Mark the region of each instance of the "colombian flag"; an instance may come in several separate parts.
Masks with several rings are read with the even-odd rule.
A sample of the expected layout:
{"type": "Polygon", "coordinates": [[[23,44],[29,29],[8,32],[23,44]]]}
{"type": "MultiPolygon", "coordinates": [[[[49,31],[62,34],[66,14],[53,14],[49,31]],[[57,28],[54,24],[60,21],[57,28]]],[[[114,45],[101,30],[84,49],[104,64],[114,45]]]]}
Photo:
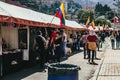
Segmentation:
{"type": "Polygon", "coordinates": [[[60,18],[60,27],[66,26],[65,25],[65,12],[64,3],[61,3],[60,7],[58,8],[56,12],[56,16],[60,18]]]}

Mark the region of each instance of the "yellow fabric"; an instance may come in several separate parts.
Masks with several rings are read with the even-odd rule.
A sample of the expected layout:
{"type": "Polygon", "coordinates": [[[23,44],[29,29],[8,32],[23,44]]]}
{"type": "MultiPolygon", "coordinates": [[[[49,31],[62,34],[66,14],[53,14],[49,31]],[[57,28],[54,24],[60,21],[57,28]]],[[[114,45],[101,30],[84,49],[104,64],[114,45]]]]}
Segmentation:
{"type": "Polygon", "coordinates": [[[92,50],[96,50],[96,42],[88,42],[88,49],[92,50]]]}
{"type": "Polygon", "coordinates": [[[92,21],[92,28],[95,29],[96,27],[93,19],[92,21]]]}
{"type": "Polygon", "coordinates": [[[115,39],[115,37],[116,36],[112,35],[111,34],[110,39],[115,39]]]}
{"type": "Polygon", "coordinates": [[[65,16],[65,9],[63,1],[60,6],[60,8],[62,12],[64,19],[66,19],[65,16]]]}
{"type": "Polygon", "coordinates": [[[87,26],[90,21],[90,17],[88,17],[86,24],[87,26]]]}

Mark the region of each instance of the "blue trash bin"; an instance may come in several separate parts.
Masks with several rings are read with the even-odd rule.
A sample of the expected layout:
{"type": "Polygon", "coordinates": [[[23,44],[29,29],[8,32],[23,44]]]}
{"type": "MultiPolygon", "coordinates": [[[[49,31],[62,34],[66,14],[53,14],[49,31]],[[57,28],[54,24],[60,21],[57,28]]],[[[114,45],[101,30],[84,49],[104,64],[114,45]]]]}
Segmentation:
{"type": "Polygon", "coordinates": [[[69,64],[61,64],[56,63],[48,65],[48,80],[79,80],[78,77],[78,70],[80,70],[80,67],[79,67],[75,65],[69,64]]]}

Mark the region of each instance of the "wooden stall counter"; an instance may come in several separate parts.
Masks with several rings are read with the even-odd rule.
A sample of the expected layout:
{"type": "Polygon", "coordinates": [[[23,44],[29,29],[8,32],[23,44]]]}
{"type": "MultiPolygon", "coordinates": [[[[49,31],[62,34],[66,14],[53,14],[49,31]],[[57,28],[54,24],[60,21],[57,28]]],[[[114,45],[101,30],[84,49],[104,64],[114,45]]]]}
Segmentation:
{"type": "Polygon", "coordinates": [[[18,71],[22,68],[23,58],[23,52],[20,50],[6,50],[8,51],[3,51],[2,54],[2,62],[3,68],[2,72],[3,70],[3,75],[7,75],[6,74],[18,71]]]}

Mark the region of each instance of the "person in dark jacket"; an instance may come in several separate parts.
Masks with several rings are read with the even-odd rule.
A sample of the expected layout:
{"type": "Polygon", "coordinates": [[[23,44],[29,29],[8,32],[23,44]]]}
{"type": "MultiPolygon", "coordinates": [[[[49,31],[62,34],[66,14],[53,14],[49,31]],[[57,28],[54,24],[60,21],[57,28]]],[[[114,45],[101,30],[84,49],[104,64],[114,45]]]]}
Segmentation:
{"type": "Polygon", "coordinates": [[[60,60],[63,54],[64,54],[63,45],[63,38],[60,33],[60,32],[55,33],[57,34],[57,37],[55,41],[55,55],[58,63],[59,61],[60,63],[60,60]]]}
{"type": "Polygon", "coordinates": [[[116,37],[116,49],[119,49],[120,45],[120,32],[117,32],[116,37]]]}
{"type": "Polygon", "coordinates": [[[94,57],[96,49],[96,41],[98,40],[97,36],[96,36],[94,31],[92,30],[91,29],[90,33],[87,38],[88,48],[88,63],[91,63],[90,61],[91,59],[91,52],[92,50],[92,64],[96,64],[94,61],[94,57]]]}
{"type": "Polygon", "coordinates": [[[40,67],[43,68],[44,68],[44,64],[46,60],[46,59],[45,55],[46,57],[45,53],[45,49],[46,41],[44,37],[42,36],[42,32],[40,31],[38,31],[37,34],[35,41],[36,39],[36,46],[39,48],[36,50],[40,55],[40,60],[39,58],[40,62],[40,67]]]}

